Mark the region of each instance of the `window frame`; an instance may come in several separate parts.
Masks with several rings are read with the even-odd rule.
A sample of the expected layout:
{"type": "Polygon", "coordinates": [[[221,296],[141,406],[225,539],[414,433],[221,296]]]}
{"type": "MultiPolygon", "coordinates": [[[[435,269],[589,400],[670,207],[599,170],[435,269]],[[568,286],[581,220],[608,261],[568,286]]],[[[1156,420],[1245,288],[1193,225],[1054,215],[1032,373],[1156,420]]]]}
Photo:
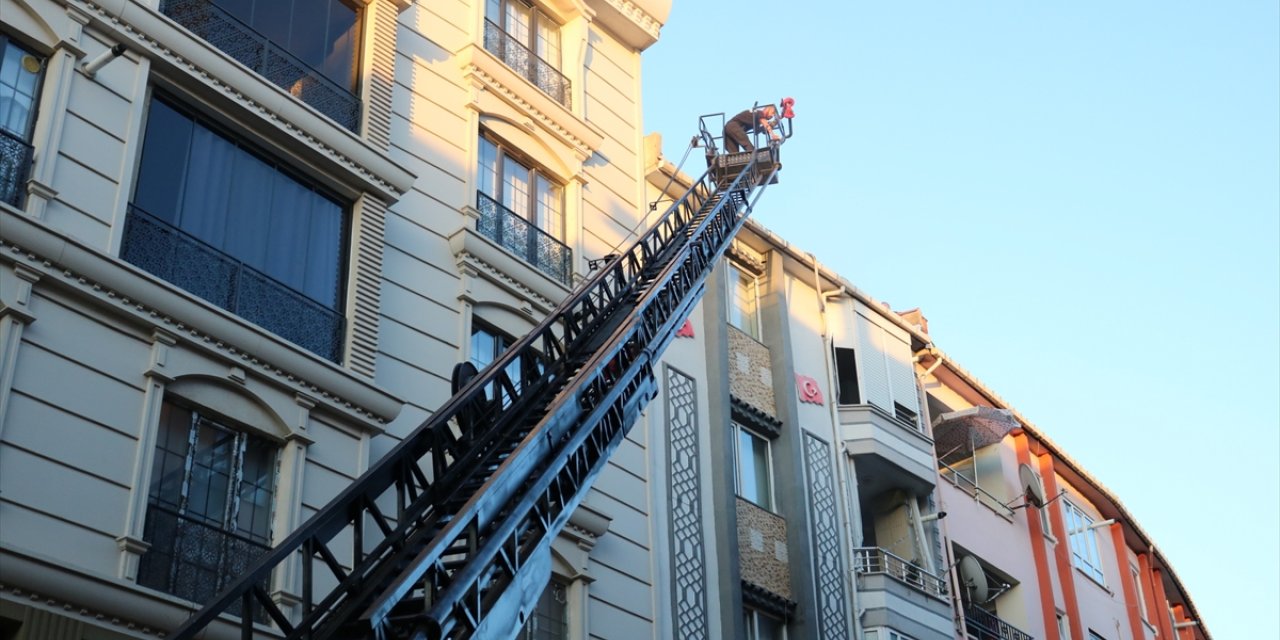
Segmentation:
{"type": "Polygon", "coordinates": [[[15,39],[7,33],[0,31],[0,65],[2,65],[5,56],[11,46],[24,54],[33,57],[39,64],[39,71],[34,73],[36,78],[31,97],[25,130],[21,133],[12,131],[0,125],[0,128],[29,145],[32,141],[36,123],[39,117],[39,108],[42,89],[47,69],[48,57],[39,53],[24,43],[15,39]]]}
{"type": "Polygon", "coordinates": [[[1090,528],[1098,521],[1082,508],[1069,500],[1063,500],[1068,540],[1071,551],[1073,566],[1099,585],[1106,587],[1105,574],[1100,545],[1098,541],[1096,528],[1090,528]]]}
{"type": "Polygon", "coordinates": [[[744,640],[761,640],[760,629],[760,619],[763,617],[776,622],[781,637],[775,640],[786,640],[788,636],[786,621],[783,619],[750,606],[743,606],[743,619],[746,635],[744,640]]]}
{"type": "MultiPolygon", "coordinates": [[[[735,421],[730,421],[734,431],[735,495],[769,512],[776,512],[775,480],[773,471],[772,456],[772,443],[771,439],[735,421]],[[762,443],[764,448],[764,467],[765,503],[746,495],[744,490],[745,482],[743,471],[743,460],[742,440],[744,436],[752,438],[754,442],[762,443]]],[[[751,462],[755,463],[753,454],[751,462]]],[[[751,453],[755,452],[754,447],[751,453]]]]}
{"type": "Polygon", "coordinates": [[[837,402],[838,406],[855,406],[862,403],[857,363],[856,348],[839,346],[832,344],[833,368],[836,374],[837,402]],[[847,371],[843,375],[841,371],[847,371]]]}
{"type": "Polygon", "coordinates": [[[522,0],[485,0],[483,18],[497,26],[501,31],[525,47],[537,57],[558,71],[563,72],[563,25],[535,3],[522,0]],[[508,20],[511,14],[509,7],[514,4],[521,5],[528,9],[529,23],[526,27],[528,32],[523,39],[509,28],[508,20]],[[543,28],[556,33],[555,60],[547,59],[539,49],[540,34],[543,28]],[[490,8],[496,8],[499,15],[494,17],[490,12],[490,8]]]}
{"type": "MultiPolygon", "coordinates": [[[[354,20],[348,32],[355,34],[350,60],[351,68],[347,77],[339,80],[325,72],[324,64],[331,54],[322,56],[320,60],[309,60],[291,46],[275,45],[331,82],[357,96],[359,91],[364,50],[366,10],[365,3],[351,0],[327,0],[325,5],[326,13],[326,27],[328,23],[327,17],[332,16],[332,4],[343,5],[354,14],[354,20]]],[[[275,43],[274,37],[253,23],[219,0],[208,0],[229,16],[268,40],[275,43]]],[[[302,12],[296,7],[298,0],[287,0],[290,4],[286,13],[291,14],[291,20],[287,26],[291,33],[298,24],[292,17],[302,12]]],[[[250,5],[249,9],[250,13],[256,13],[256,9],[252,6],[259,2],[270,4],[280,3],[282,0],[244,0],[250,5]]],[[[329,44],[333,44],[325,36],[324,41],[329,44]]],[[[326,28],[324,35],[329,35],[326,28]]]]}
{"type": "MultiPolygon", "coordinates": [[[[177,396],[166,396],[162,401],[161,414],[155,425],[156,437],[150,460],[152,475],[147,491],[146,521],[143,540],[151,547],[141,555],[137,584],[185,599],[197,594],[181,592],[175,577],[183,563],[190,564],[192,559],[178,554],[177,541],[167,538],[172,554],[166,563],[155,567],[166,572],[162,582],[153,582],[145,569],[153,551],[160,552],[162,541],[155,539],[151,521],[163,511],[182,522],[213,530],[219,538],[215,544],[225,545],[236,538],[265,554],[272,547],[280,479],[281,446],[279,442],[246,425],[230,420],[215,412],[177,396]],[[191,514],[192,488],[201,456],[209,455],[208,472],[214,475],[219,467],[218,448],[199,447],[203,429],[212,429],[216,435],[231,436],[230,463],[225,471],[226,487],[222,492],[223,506],[218,520],[211,519],[208,513],[191,514]],[[247,455],[251,447],[255,454],[266,454],[266,461],[259,460],[257,466],[269,479],[265,492],[266,511],[252,518],[251,522],[258,523],[257,516],[263,514],[262,527],[246,532],[240,527],[246,489],[263,491],[263,486],[249,481],[245,476],[247,455]],[[166,497],[165,470],[168,462],[178,462],[174,469],[182,474],[175,495],[166,497]],[[185,450],[179,461],[176,451],[167,447],[173,437],[185,438],[185,450]],[[174,416],[174,411],[186,413],[185,435],[179,422],[183,415],[174,416]]],[[[235,560],[224,556],[218,562],[214,594],[238,577],[228,572],[235,560]]],[[[211,474],[207,482],[211,487],[214,481],[211,474]]],[[[156,561],[163,562],[164,555],[156,557],[156,561]]]]}
{"type": "MultiPolygon", "coordinates": [[[[139,210],[153,227],[160,224],[207,247],[229,264],[241,265],[266,278],[281,289],[326,311],[333,316],[333,341],[322,350],[334,349],[333,354],[319,351],[290,333],[288,324],[263,325],[264,314],[230,308],[210,298],[203,299],[255,324],[279,337],[341,365],[347,341],[345,330],[350,300],[355,234],[356,202],[328,186],[325,180],[302,171],[288,156],[270,152],[251,132],[234,130],[215,116],[191,105],[183,96],[154,85],[149,91],[129,202],[130,218],[139,210]],[[334,227],[333,233],[322,236],[290,228],[271,229],[273,222],[288,223],[287,216],[277,216],[267,222],[267,259],[251,262],[247,256],[235,254],[225,238],[221,241],[199,233],[177,222],[186,213],[198,213],[188,207],[187,192],[194,184],[201,188],[220,187],[219,178],[201,178],[190,162],[195,153],[213,149],[196,149],[195,142],[199,129],[235,152],[221,161],[237,168],[247,158],[265,169],[262,176],[274,190],[283,184],[287,189],[279,193],[303,194],[319,205],[306,210],[306,215],[320,214],[333,217],[303,219],[304,229],[314,231],[317,221],[334,227]],[[171,194],[152,190],[151,183],[162,184],[167,175],[159,174],[148,179],[148,140],[158,104],[192,127],[177,178],[181,181],[171,194]],[[307,260],[316,249],[326,250],[320,256],[326,268],[333,267],[333,281],[314,288],[305,274],[299,283],[295,273],[282,272],[279,266],[292,260],[307,260]],[[303,237],[303,246],[284,249],[271,244],[290,237],[303,237]],[[148,210],[163,199],[173,199],[163,205],[173,210],[160,212],[148,210]],[[332,300],[318,298],[317,293],[327,296],[332,291],[332,300]],[[279,258],[281,252],[287,253],[287,261],[279,258]],[[285,282],[285,276],[296,282],[285,282]]],[[[120,250],[120,258],[202,298],[201,293],[133,261],[128,241],[129,223],[120,250]]],[[[264,211],[277,209],[276,203],[269,201],[251,203],[264,211]]],[[[232,208],[229,200],[217,220],[235,222],[226,215],[232,208]]],[[[221,181],[230,184],[230,176],[221,176],[221,181]]],[[[164,130],[157,130],[156,135],[163,138],[164,130]]],[[[156,263],[146,255],[139,258],[156,263]]]]}
{"type": "Polygon", "coordinates": [[[563,244],[567,237],[566,186],[552,174],[531,158],[489,131],[481,129],[476,166],[477,175],[476,190],[521,217],[530,224],[563,244]],[[526,171],[527,200],[520,209],[509,206],[506,191],[508,187],[507,172],[508,160],[526,171]],[[557,195],[556,209],[552,212],[554,220],[544,220],[544,213],[540,207],[539,179],[554,188],[557,195]],[[494,150],[493,183],[493,193],[486,192],[482,187],[481,172],[485,170],[483,153],[486,143],[492,145],[494,150]],[[546,226],[555,226],[552,231],[546,226]]]}
{"type": "Polygon", "coordinates": [[[761,276],[750,269],[732,260],[727,260],[726,294],[728,298],[728,323],[758,342],[763,342],[763,331],[760,306],[760,282],[761,276]],[[739,290],[745,291],[752,302],[752,308],[750,312],[752,329],[744,328],[745,318],[748,314],[739,303],[739,290]],[[744,282],[750,282],[745,288],[739,289],[744,282]]]}
{"type": "Polygon", "coordinates": [[[1150,618],[1145,596],[1145,592],[1142,579],[1142,572],[1137,564],[1130,562],[1129,565],[1130,574],[1134,584],[1137,599],[1140,618],[1144,623],[1149,623],[1150,618]]]}
{"type": "Polygon", "coordinates": [[[569,597],[570,581],[553,574],[519,633],[518,640],[567,640],[569,636],[569,597]],[[550,618],[555,625],[559,623],[560,629],[543,630],[537,626],[540,621],[550,618]],[[561,615],[559,620],[545,614],[552,604],[560,605],[554,609],[561,615]]]}

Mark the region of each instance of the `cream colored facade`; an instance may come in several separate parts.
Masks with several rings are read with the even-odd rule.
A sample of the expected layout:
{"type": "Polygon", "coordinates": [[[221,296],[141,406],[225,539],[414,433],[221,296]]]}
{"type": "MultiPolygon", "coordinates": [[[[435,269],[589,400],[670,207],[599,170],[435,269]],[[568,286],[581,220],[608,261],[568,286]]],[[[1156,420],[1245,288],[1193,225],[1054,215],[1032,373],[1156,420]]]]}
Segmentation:
{"type": "MultiPolygon", "coordinates": [[[[152,637],[177,625],[192,608],[187,600],[137,584],[140,559],[152,549],[147,523],[160,420],[173,402],[272,445],[276,455],[269,533],[277,541],[327,502],[448,397],[451,366],[470,357],[473,321],[516,337],[529,329],[587,272],[587,262],[634,236],[645,214],[640,97],[641,52],[656,40],[670,7],[664,2],[554,0],[516,8],[529,11],[558,38],[557,85],[542,85],[500,40],[486,40],[486,20],[505,19],[480,1],[363,0],[342,5],[358,12],[357,25],[342,37],[356,40],[352,87],[359,113],[349,124],[309,93],[312,79],[281,87],[267,72],[250,67],[178,3],[149,0],[2,0],[0,30],[7,45],[40,62],[33,129],[21,137],[33,152],[18,205],[0,204],[0,550],[1,616],[23,638],[152,637]],[[347,233],[342,239],[338,351],[329,358],[201,297],[149,266],[130,263],[128,230],[157,94],[211,129],[343,204],[347,233]],[[477,185],[482,135],[558,191],[559,227],[550,234],[570,256],[565,273],[536,268],[537,256],[504,250],[485,223],[477,185]],[[90,74],[82,67],[119,43],[126,51],[90,74]]],[[[649,522],[654,461],[645,425],[636,428],[556,546],[556,574],[567,583],[567,631],[574,637],[660,637],[664,612],[655,588],[654,535],[649,522]]],[[[299,577],[295,566],[274,576],[271,594],[286,605],[297,599],[299,577]]]]}

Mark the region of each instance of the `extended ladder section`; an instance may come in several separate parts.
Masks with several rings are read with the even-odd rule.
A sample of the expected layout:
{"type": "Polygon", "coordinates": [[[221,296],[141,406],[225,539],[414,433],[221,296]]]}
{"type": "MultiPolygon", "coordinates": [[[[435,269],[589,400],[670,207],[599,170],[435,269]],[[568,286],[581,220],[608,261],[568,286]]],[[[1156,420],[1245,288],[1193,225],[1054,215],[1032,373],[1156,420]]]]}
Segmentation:
{"type": "Polygon", "coordinates": [[[706,278],[777,171],[779,143],[749,155],[734,174],[716,162],[646,233],[580,287],[531,332],[468,382],[423,424],[307,522],[260,558],[237,580],[172,634],[180,640],[195,638],[225,613],[239,615],[240,636],[251,638],[257,625],[272,623],[286,638],[514,638],[550,578],[550,544],[656,391],[655,364],[703,293],[706,278]],[[280,604],[279,592],[296,593],[297,603],[280,604]]]}

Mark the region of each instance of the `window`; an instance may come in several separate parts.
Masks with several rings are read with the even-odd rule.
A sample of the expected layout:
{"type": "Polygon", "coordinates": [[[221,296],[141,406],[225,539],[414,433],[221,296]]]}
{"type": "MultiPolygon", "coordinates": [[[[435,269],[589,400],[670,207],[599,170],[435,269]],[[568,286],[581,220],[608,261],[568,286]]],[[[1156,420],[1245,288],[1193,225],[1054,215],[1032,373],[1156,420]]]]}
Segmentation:
{"type": "Polygon", "coordinates": [[[838,395],[838,405],[855,405],[860,403],[858,384],[856,358],[855,350],[851,348],[839,347],[834,347],[834,357],[836,368],[838,395]]]}
{"type": "Polygon", "coordinates": [[[1089,632],[1089,636],[1090,640],[1106,640],[1106,638],[1100,634],[1090,629],[1089,632]]]}
{"type": "Polygon", "coordinates": [[[1080,508],[1068,501],[1064,501],[1064,507],[1067,518],[1067,527],[1072,553],[1074,566],[1100,584],[1105,584],[1096,533],[1095,521],[1080,508]]]}
{"type": "Polygon", "coordinates": [[[744,608],[744,626],[746,630],[746,640],[785,640],[786,636],[785,624],[779,619],[754,609],[744,608]]]}
{"type": "Polygon", "coordinates": [[[136,189],[124,235],[121,258],[320,355],[336,362],[341,357],[349,207],[318,185],[296,176],[286,167],[257,152],[247,144],[227,136],[207,122],[164,99],[151,100],[136,189]]]}
{"type": "Polygon", "coordinates": [[[735,423],[733,427],[736,433],[737,485],[736,489],[739,496],[765,509],[773,510],[770,441],[735,423]]]}
{"type": "Polygon", "coordinates": [[[1065,613],[1058,611],[1060,612],[1056,612],[1056,621],[1059,640],[1069,640],[1070,638],[1068,618],[1065,613]]]}
{"type": "Polygon", "coordinates": [[[564,640],[568,638],[567,616],[567,584],[554,576],[543,592],[519,637],[520,640],[564,640]]]}
{"type": "Polygon", "coordinates": [[[477,207],[481,213],[477,231],[564,284],[570,283],[570,252],[562,241],[564,236],[563,189],[543,172],[524,161],[501,144],[484,136],[480,136],[477,175],[477,207]]]}
{"type": "Polygon", "coordinates": [[[759,341],[762,335],[759,310],[759,288],[758,277],[733,262],[729,262],[727,271],[729,291],[729,323],[753,338],[759,341]]]}
{"type": "Polygon", "coordinates": [[[1141,620],[1145,621],[1149,620],[1148,612],[1140,569],[1135,565],[1131,563],[1129,569],[1135,587],[1135,591],[1137,599],[1137,604],[1141,620]]]}
{"type": "Polygon", "coordinates": [[[7,36],[0,34],[0,200],[15,207],[21,207],[25,198],[25,185],[30,173],[32,155],[31,138],[37,113],[36,107],[44,68],[44,60],[25,48],[10,40],[7,36]]]}
{"type": "Polygon", "coordinates": [[[360,3],[350,0],[161,0],[160,11],[268,80],[349,129],[356,130],[359,120],[360,102],[354,94],[357,86],[361,37],[360,3]]]}
{"type": "Polygon", "coordinates": [[[193,408],[167,400],[162,408],[153,462],[144,540],[152,545],[140,559],[137,583],[199,603],[207,602],[268,549],[271,543],[271,522],[276,469],[276,446],[271,442],[228,425],[193,408]]]}
{"type": "MultiPolygon", "coordinates": [[[[497,359],[517,341],[513,337],[491,327],[482,321],[474,320],[471,336],[470,362],[475,365],[478,370],[482,370],[497,359]]],[[[523,380],[520,360],[516,360],[507,367],[507,374],[516,390],[520,388],[523,380]]],[[[491,397],[494,395],[490,390],[491,397]]]]}
{"type": "Polygon", "coordinates": [[[522,0],[486,0],[484,46],[507,65],[565,107],[569,107],[570,83],[559,71],[561,67],[561,46],[560,25],[539,9],[522,0]]]}

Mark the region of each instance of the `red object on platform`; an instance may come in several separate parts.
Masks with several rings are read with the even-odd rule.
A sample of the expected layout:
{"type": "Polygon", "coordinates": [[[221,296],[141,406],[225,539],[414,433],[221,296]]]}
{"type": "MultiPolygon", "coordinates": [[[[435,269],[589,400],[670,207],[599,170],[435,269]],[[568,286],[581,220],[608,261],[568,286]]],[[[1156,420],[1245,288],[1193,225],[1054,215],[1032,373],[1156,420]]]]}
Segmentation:
{"type": "Polygon", "coordinates": [[[794,117],[794,113],[793,109],[795,102],[794,98],[788,97],[783,99],[781,104],[782,108],[782,117],[790,119],[794,117]]]}

